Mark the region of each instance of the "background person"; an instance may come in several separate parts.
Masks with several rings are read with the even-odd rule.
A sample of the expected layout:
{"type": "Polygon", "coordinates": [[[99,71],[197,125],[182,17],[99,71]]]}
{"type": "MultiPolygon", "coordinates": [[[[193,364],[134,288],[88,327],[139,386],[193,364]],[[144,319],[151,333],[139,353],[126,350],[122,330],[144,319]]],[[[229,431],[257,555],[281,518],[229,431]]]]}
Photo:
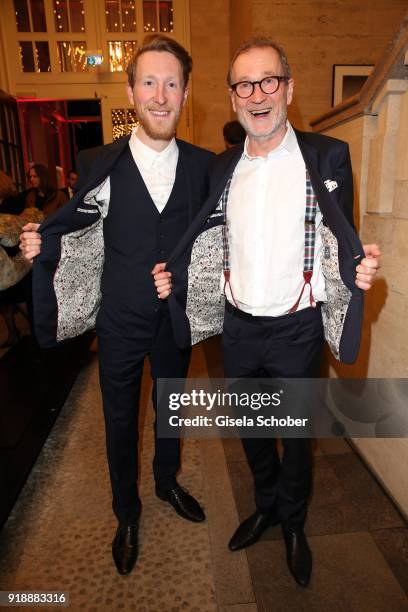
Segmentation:
{"type": "Polygon", "coordinates": [[[246,135],[245,131],[241,124],[238,121],[234,120],[225,124],[223,128],[223,134],[225,145],[227,149],[245,141],[246,135]]]}
{"type": "Polygon", "coordinates": [[[16,187],[13,179],[4,172],[0,170],[0,212],[3,213],[14,214],[18,215],[25,209],[25,197],[24,193],[17,193],[16,187]]]}
{"type": "Polygon", "coordinates": [[[78,174],[75,170],[71,169],[67,174],[66,179],[66,186],[60,189],[61,192],[64,193],[68,200],[72,198],[75,192],[75,189],[78,178],[78,174]]]}
{"type": "Polygon", "coordinates": [[[30,302],[31,292],[30,272],[31,264],[21,254],[18,249],[19,237],[23,226],[30,222],[39,222],[43,219],[43,215],[37,208],[27,208],[20,214],[10,214],[10,211],[20,211],[22,200],[15,196],[15,187],[12,179],[0,170],[0,311],[5,321],[7,329],[7,337],[0,348],[10,347],[18,341],[20,335],[14,319],[15,310],[19,310],[27,318],[26,302],[30,302]]]}
{"type": "Polygon", "coordinates": [[[26,194],[25,203],[26,207],[35,207],[42,211],[46,218],[53,213],[67,201],[67,196],[55,187],[52,183],[48,169],[43,164],[35,164],[27,171],[27,178],[30,186],[26,194]]]}

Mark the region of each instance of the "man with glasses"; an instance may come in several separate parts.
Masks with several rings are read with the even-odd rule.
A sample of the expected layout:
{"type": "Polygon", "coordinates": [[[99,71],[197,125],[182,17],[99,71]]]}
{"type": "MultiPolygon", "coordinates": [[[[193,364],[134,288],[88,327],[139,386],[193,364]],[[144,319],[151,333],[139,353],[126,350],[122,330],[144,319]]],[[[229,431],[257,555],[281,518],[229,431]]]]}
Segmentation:
{"type": "MultiPolygon", "coordinates": [[[[177,340],[181,344],[204,338],[203,328],[207,326],[207,336],[218,332],[216,306],[219,294],[209,283],[210,269],[226,296],[223,335],[225,377],[318,377],[324,333],[336,358],[351,363],[356,359],[360,340],[363,300],[362,291],[370,288],[378,266],[379,249],[375,244],[362,247],[353,227],[353,197],[352,174],[347,143],[326,136],[295,130],[287,120],[287,107],[292,101],[294,84],[285,52],[270,39],[251,39],[238,49],[231,62],[228,78],[232,106],[247,135],[246,142],[217,156],[212,175],[212,193],[168,263],[155,266],[155,280],[160,298],[168,298],[177,340]],[[183,268],[189,260],[191,249],[194,268],[189,275],[188,318],[181,316],[183,268]],[[206,285],[200,287],[200,264],[205,271],[206,285]]],[[[229,543],[231,551],[243,549],[255,543],[270,525],[281,523],[286,546],[288,567],[298,584],[306,587],[311,577],[312,556],[304,531],[308,502],[312,481],[312,457],[309,439],[283,439],[284,454],[280,461],[274,439],[243,439],[243,444],[254,479],[256,511],[239,526],[229,543]]]]}

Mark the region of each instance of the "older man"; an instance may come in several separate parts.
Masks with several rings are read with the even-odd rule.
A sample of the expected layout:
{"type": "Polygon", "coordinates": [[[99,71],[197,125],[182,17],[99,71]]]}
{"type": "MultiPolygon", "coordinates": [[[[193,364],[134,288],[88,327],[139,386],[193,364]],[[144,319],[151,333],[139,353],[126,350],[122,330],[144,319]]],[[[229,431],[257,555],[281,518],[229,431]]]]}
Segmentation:
{"type": "MultiPolygon", "coordinates": [[[[168,263],[155,266],[155,282],[161,299],[168,297],[177,341],[182,345],[218,332],[217,290],[209,284],[210,272],[218,285],[222,267],[221,287],[227,297],[223,327],[223,347],[226,377],[313,377],[318,376],[324,333],[336,358],[348,362],[354,361],[358,352],[363,308],[362,289],[370,288],[378,263],[379,250],[375,244],[362,247],[353,227],[353,199],[352,174],[347,144],[329,137],[295,130],[287,120],[287,106],[292,102],[294,83],[285,53],[277,44],[265,37],[249,40],[238,49],[231,62],[228,78],[232,106],[247,135],[245,143],[217,156],[212,173],[212,193],[168,263]],[[189,278],[188,319],[182,315],[184,269],[190,259],[194,262],[189,278]],[[202,287],[200,265],[205,269],[206,287],[202,287]],[[197,320],[197,313],[205,315],[197,320]]],[[[255,543],[269,525],[281,523],[286,546],[288,566],[296,581],[304,587],[309,583],[313,558],[303,531],[312,480],[312,460],[309,439],[283,439],[284,453],[280,461],[274,439],[242,439],[254,480],[256,511],[239,526],[228,546],[234,552],[255,543]]]]}

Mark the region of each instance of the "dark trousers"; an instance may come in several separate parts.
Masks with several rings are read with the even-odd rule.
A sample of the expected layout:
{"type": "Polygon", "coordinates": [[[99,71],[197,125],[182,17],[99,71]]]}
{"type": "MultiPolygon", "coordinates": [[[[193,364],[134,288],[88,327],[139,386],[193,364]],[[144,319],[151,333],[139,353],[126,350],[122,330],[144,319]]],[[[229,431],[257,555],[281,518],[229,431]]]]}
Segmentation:
{"type": "MultiPolygon", "coordinates": [[[[251,378],[264,377],[298,378],[318,376],[323,339],[323,329],[320,308],[309,308],[290,314],[277,317],[253,317],[242,312],[227,304],[224,321],[223,338],[223,348],[225,376],[229,378],[247,377],[251,378]]],[[[256,507],[261,511],[274,513],[282,522],[284,529],[295,530],[302,528],[306,518],[307,504],[312,482],[312,457],[310,440],[302,438],[282,439],[284,451],[281,462],[278,455],[275,439],[254,439],[244,438],[243,443],[248,462],[254,478],[256,507]]]]}
{"type": "MultiPolygon", "coordinates": [[[[175,342],[167,306],[163,304],[153,321],[121,309],[120,305],[107,303],[103,301],[97,322],[100,377],[105,421],[107,452],[113,499],[113,509],[119,521],[123,523],[134,523],[140,515],[141,507],[137,484],[138,474],[138,438],[139,403],[144,357],[149,357],[153,382],[153,407],[157,411],[156,396],[156,378],[184,378],[188,370],[190,351],[180,351],[175,342]]],[[[153,470],[156,486],[163,489],[171,487],[176,483],[176,474],[180,466],[180,439],[169,439],[157,438],[155,425],[155,454],[153,464],[153,470]]]]}

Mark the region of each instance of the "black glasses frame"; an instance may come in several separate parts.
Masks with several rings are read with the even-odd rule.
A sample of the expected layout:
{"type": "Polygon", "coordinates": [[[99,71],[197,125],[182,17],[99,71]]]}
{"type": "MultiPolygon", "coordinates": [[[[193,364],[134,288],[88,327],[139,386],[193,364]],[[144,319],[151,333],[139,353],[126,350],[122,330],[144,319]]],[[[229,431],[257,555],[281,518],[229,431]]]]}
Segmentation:
{"type": "Polygon", "coordinates": [[[259,85],[260,88],[263,93],[270,95],[278,91],[281,82],[289,81],[290,77],[287,76],[269,75],[258,81],[241,81],[231,85],[230,88],[234,91],[236,95],[242,99],[246,99],[252,96],[255,89],[255,85],[259,85]],[[272,78],[277,79],[277,86],[275,90],[271,92],[268,92],[263,89],[262,85],[264,81],[272,78]],[[249,84],[253,87],[249,95],[245,96],[240,95],[237,91],[237,87],[244,83],[249,84]]]}

